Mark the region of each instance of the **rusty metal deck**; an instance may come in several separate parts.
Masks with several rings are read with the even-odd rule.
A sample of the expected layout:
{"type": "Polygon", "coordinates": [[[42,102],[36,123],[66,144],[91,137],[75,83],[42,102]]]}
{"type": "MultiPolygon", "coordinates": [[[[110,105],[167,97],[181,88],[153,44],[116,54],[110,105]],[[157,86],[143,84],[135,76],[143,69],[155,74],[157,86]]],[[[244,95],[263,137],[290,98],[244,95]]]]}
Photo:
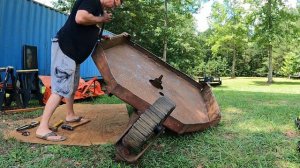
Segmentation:
{"type": "Polygon", "coordinates": [[[172,99],[176,104],[176,108],[164,123],[167,128],[179,134],[196,131],[203,130],[218,123],[221,117],[219,107],[211,91],[210,87],[206,84],[200,84],[195,81],[186,75],[170,66],[154,55],[140,46],[130,41],[130,37],[126,34],[121,34],[103,42],[97,46],[92,55],[94,62],[101,73],[107,85],[107,92],[116,96],[141,111],[145,110],[161,96],[164,95],[172,99]],[[155,88],[149,81],[159,77],[163,74],[162,81],[162,85],[163,89],[155,88]]]}

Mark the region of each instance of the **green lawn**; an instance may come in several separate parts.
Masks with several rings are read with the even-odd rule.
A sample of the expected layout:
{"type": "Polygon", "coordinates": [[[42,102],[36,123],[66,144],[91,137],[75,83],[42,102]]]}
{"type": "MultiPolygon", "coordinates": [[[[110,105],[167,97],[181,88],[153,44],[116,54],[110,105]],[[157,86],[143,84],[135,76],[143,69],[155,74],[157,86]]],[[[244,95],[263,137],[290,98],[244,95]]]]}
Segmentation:
{"type": "MultiPolygon", "coordinates": [[[[138,163],[134,165],[130,165],[125,163],[117,163],[113,160],[114,156],[114,148],[113,144],[88,147],[69,147],[57,145],[40,145],[20,143],[12,139],[7,141],[0,136],[0,167],[115,167],[147,167],[151,168],[164,167],[177,168],[188,167],[194,168],[209,167],[251,167],[255,168],[260,167],[266,168],[277,167],[297,168],[300,167],[300,153],[296,151],[296,143],[300,138],[299,133],[294,124],[294,120],[300,113],[300,80],[293,80],[274,78],[275,83],[271,85],[266,84],[266,78],[242,78],[232,79],[224,78],[222,86],[213,88],[214,93],[221,108],[222,114],[222,118],[219,125],[204,132],[200,132],[189,134],[179,136],[168,131],[155,141],[154,145],[149,149],[138,163]]],[[[7,121],[40,116],[41,110],[36,112],[1,116],[0,125],[0,130],[6,126],[3,121],[7,121]]],[[[109,97],[105,96],[89,101],[95,103],[123,103],[115,97],[109,97]]],[[[133,109],[128,105],[129,111],[133,109]]]]}

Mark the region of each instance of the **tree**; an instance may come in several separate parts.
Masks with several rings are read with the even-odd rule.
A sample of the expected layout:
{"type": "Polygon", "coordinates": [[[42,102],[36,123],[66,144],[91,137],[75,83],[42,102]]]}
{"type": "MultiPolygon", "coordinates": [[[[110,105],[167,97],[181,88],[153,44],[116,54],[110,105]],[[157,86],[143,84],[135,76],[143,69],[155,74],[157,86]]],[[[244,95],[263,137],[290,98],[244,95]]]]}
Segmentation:
{"type": "Polygon", "coordinates": [[[62,12],[66,13],[70,13],[70,10],[74,4],[76,0],[54,0],[52,3],[54,8],[62,12]]]}
{"type": "MultiPolygon", "coordinates": [[[[129,1],[124,1],[124,4],[119,8],[113,11],[113,15],[114,19],[104,28],[114,33],[127,32],[132,35],[132,40],[161,57],[168,52],[168,62],[181,70],[192,75],[191,67],[193,67],[197,65],[196,57],[199,57],[199,48],[201,48],[195,36],[197,36],[194,19],[192,15],[200,6],[201,1],[197,0],[188,0],[184,1],[178,0],[173,1],[161,0],[154,1],[152,0],[133,0],[129,1]],[[166,7],[167,9],[168,15],[166,16],[166,7]],[[166,20],[167,16],[169,20],[166,20]],[[165,15],[166,17],[161,17],[165,15]]],[[[57,9],[65,11],[68,11],[75,0],[67,0],[65,1],[57,0],[55,4],[57,9]]]]}
{"type": "Polygon", "coordinates": [[[285,58],[283,64],[284,64],[281,69],[281,70],[283,74],[284,75],[289,77],[294,74],[298,72],[300,72],[300,55],[296,55],[296,54],[292,52],[288,54],[285,58]]]}
{"type": "MultiPolygon", "coordinates": [[[[289,11],[285,5],[282,0],[267,0],[263,1],[259,0],[247,0],[251,3],[253,13],[252,18],[252,22],[254,29],[254,36],[255,40],[259,45],[263,46],[263,48],[267,54],[268,60],[268,78],[267,82],[272,84],[273,80],[273,60],[274,46],[284,39],[287,32],[283,31],[282,26],[289,24],[290,22],[294,22],[295,17],[289,11]]],[[[289,28],[289,30],[294,29],[294,26],[289,28]]],[[[287,33],[292,33],[290,31],[287,33]]]]}
{"type": "Polygon", "coordinates": [[[289,10],[289,21],[285,21],[283,25],[282,23],[280,26],[283,33],[283,38],[282,38],[275,43],[274,52],[274,72],[276,72],[282,75],[287,76],[294,74],[300,71],[295,64],[299,65],[300,51],[299,45],[300,43],[300,11],[300,7],[299,5],[298,10],[293,8],[289,10]],[[291,65],[293,70],[290,74],[286,73],[287,67],[289,61],[287,60],[293,60],[293,65],[291,65]]]}
{"type": "Polygon", "coordinates": [[[167,1],[163,0],[153,1],[147,1],[134,0],[130,1],[124,1],[124,5],[120,8],[116,9],[113,14],[114,18],[112,22],[108,24],[106,28],[110,31],[116,33],[127,32],[132,35],[132,40],[149,50],[161,57],[167,52],[168,56],[167,62],[184,72],[193,75],[194,71],[192,70],[199,62],[198,57],[203,57],[201,50],[200,52],[201,47],[198,40],[195,26],[195,22],[192,13],[199,7],[198,1],[167,1]],[[168,13],[167,28],[165,25],[165,14],[165,2],[169,2],[167,4],[168,13]],[[167,50],[164,49],[166,38],[167,40],[167,50]]]}
{"type": "Polygon", "coordinates": [[[236,73],[236,67],[238,56],[240,56],[243,51],[247,41],[247,29],[244,22],[244,17],[243,12],[244,10],[239,1],[233,0],[225,0],[223,4],[219,3],[215,3],[213,6],[212,16],[210,20],[211,22],[211,27],[214,33],[209,38],[209,42],[211,46],[212,53],[216,56],[220,54],[226,57],[230,57],[231,61],[231,77],[235,79],[236,73]]]}
{"type": "MultiPolygon", "coordinates": [[[[167,31],[168,27],[167,22],[168,24],[168,14],[167,16],[168,11],[167,4],[167,0],[164,0],[165,12],[164,28],[165,31],[167,31]]],[[[164,39],[164,46],[163,55],[163,59],[166,63],[167,57],[167,36],[165,32],[164,39]]]]}

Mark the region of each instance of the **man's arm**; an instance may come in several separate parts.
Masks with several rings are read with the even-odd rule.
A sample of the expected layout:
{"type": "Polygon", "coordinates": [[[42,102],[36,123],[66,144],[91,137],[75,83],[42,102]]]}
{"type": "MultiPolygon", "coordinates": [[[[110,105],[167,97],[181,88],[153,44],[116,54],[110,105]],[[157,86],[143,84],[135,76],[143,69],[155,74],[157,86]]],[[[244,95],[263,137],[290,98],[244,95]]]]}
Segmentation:
{"type": "Polygon", "coordinates": [[[111,21],[112,14],[110,14],[106,13],[105,11],[103,16],[95,16],[84,10],[78,10],[76,14],[75,20],[77,24],[86,25],[97,25],[95,24],[109,22],[111,21]]]}

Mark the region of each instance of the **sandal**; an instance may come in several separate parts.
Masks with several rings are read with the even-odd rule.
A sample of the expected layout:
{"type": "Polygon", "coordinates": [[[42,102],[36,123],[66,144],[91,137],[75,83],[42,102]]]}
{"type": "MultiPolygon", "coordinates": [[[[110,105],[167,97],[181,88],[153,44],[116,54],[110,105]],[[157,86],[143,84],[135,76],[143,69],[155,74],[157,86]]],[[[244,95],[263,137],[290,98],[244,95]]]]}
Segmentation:
{"type": "Polygon", "coordinates": [[[36,133],[36,137],[44,140],[56,142],[63,141],[67,139],[66,137],[62,136],[60,137],[62,138],[56,139],[51,139],[48,137],[55,136],[59,136],[57,134],[53,132],[51,132],[47,133],[48,134],[41,136],[43,135],[37,135],[36,133]]]}
{"type": "Polygon", "coordinates": [[[67,121],[69,120],[65,120],[66,122],[67,123],[80,122],[83,117],[79,116],[81,117],[78,117],[74,119],[67,121]]]}

